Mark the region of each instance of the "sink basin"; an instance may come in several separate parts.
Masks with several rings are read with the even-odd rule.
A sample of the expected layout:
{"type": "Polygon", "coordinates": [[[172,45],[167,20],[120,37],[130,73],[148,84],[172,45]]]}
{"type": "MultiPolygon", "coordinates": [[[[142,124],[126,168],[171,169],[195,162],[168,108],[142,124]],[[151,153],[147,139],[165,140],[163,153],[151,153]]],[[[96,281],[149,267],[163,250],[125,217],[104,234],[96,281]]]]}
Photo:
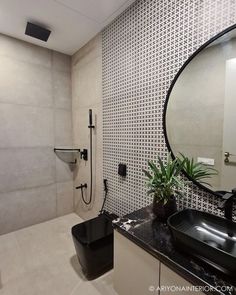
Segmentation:
{"type": "Polygon", "coordinates": [[[208,213],[190,209],[186,209],[176,213],[169,217],[168,224],[172,234],[174,242],[178,249],[196,257],[200,259],[221,271],[232,277],[236,275],[236,223],[230,221],[208,213]]]}

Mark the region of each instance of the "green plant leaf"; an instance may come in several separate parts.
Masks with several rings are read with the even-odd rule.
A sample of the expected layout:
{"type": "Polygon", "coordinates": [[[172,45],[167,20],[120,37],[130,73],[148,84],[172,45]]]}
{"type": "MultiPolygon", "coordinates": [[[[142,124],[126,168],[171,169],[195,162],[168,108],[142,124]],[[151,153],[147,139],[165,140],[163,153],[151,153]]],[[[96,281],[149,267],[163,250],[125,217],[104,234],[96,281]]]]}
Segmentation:
{"type": "Polygon", "coordinates": [[[152,179],[152,176],[147,170],[143,169],[142,170],[146,177],[149,177],[147,178],[152,179]]]}
{"type": "Polygon", "coordinates": [[[176,195],[177,189],[183,188],[183,181],[179,177],[184,165],[185,159],[178,159],[172,160],[170,152],[165,163],[159,156],[157,162],[158,166],[152,161],[148,161],[149,172],[143,168],[143,172],[147,178],[147,187],[149,188],[148,193],[150,195],[154,195],[156,200],[161,201],[165,203],[174,195],[176,195]]]}

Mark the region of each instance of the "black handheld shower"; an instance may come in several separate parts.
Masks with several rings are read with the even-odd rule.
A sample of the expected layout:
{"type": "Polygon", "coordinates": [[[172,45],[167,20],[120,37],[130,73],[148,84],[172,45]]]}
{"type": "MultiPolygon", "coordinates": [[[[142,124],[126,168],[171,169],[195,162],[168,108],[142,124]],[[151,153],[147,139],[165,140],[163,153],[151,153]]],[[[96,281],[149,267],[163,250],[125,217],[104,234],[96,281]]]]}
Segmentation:
{"type": "Polygon", "coordinates": [[[89,126],[92,126],[92,109],[89,109],[89,126]]]}
{"type": "Polygon", "coordinates": [[[93,167],[92,150],[92,129],[96,127],[92,124],[92,109],[89,109],[89,123],[88,127],[90,130],[90,162],[90,194],[88,202],[84,197],[83,195],[83,191],[81,188],[82,198],[83,202],[87,205],[88,205],[92,202],[93,184],[93,167]]]}
{"type": "Polygon", "coordinates": [[[92,122],[92,109],[89,109],[89,124],[88,128],[95,128],[95,127],[92,122]]]}

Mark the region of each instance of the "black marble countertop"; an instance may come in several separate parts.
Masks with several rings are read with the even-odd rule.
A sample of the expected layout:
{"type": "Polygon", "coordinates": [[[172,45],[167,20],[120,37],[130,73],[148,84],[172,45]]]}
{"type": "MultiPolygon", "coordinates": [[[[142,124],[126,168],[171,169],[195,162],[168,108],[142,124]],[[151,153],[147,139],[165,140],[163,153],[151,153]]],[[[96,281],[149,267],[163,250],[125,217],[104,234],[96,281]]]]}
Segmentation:
{"type": "Polygon", "coordinates": [[[171,234],[167,224],[159,222],[153,216],[150,205],[149,206],[117,219],[113,221],[114,228],[155,257],[160,261],[191,283],[192,285],[205,287],[205,293],[209,294],[213,294],[236,295],[236,282],[234,279],[226,277],[226,276],[200,261],[177,250],[173,243],[171,234]],[[219,287],[222,287],[219,292],[219,287]]]}

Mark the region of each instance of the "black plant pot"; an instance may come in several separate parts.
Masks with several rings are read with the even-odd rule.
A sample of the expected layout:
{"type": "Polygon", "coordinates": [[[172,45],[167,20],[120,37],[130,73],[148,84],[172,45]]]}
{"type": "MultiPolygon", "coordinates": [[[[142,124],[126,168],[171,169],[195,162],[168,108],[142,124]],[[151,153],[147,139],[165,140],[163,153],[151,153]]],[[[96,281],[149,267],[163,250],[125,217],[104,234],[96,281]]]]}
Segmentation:
{"type": "Polygon", "coordinates": [[[154,197],[153,202],[153,212],[157,219],[164,222],[167,221],[168,217],[175,213],[177,210],[176,200],[174,196],[173,196],[166,202],[168,203],[164,204],[163,201],[156,202],[156,197],[154,197]]]}

